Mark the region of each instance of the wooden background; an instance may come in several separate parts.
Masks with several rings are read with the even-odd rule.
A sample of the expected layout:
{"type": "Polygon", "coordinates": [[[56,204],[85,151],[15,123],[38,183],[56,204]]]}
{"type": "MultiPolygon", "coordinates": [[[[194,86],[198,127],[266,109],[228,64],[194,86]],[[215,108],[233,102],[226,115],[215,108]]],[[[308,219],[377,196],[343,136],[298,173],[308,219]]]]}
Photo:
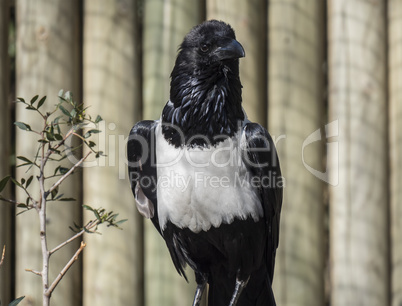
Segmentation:
{"type": "MultiPolygon", "coordinates": [[[[191,27],[206,19],[220,19],[232,24],[247,55],[241,61],[241,79],[244,87],[243,102],[250,119],[266,126],[276,141],[286,182],[279,247],[274,282],[274,289],[278,306],[402,306],[402,0],[87,0],[0,0],[0,178],[12,172],[16,155],[32,156],[36,140],[14,129],[12,121],[25,121],[35,126],[29,114],[12,103],[16,96],[28,99],[37,94],[46,95],[56,103],[58,90],[71,90],[75,97],[89,106],[92,114],[100,114],[105,119],[99,141],[107,156],[65,183],[65,191],[81,200],[76,203],[55,204],[49,211],[50,248],[70,236],[69,225],[90,218],[81,209],[82,203],[114,210],[130,220],[122,226],[125,230],[101,229],[103,235],[85,236],[87,247],[81,260],[67,274],[52,297],[53,305],[96,306],[124,305],[171,306],[191,305],[195,283],[187,284],[175,271],[163,242],[151,224],[137,213],[127,179],[125,149],[128,131],[137,120],[158,118],[169,94],[169,77],[180,42],[191,27]]],[[[41,285],[38,277],[23,270],[41,266],[38,226],[34,211],[15,217],[16,210],[8,204],[0,203],[0,247],[7,245],[4,265],[0,269],[0,299],[5,306],[15,297],[26,295],[22,305],[41,305],[41,285]]],[[[51,260],[51,280],[78,246],[73,244],[51,260]]],[[[19,194],[10,188],[7,193],[18,198],[19,194]]]]}

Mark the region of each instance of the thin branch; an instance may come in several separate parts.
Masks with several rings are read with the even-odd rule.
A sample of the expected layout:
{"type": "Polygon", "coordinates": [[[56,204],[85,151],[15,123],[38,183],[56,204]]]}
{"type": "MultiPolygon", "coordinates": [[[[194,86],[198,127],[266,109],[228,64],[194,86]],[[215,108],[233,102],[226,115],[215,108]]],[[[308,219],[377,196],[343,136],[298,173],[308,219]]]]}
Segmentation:
{"type": "Polygon", "coordinates": [[[98,225],[100,221],[98,220],[94,220],[96,221],[91,221],[83,228],[86,228],[82,230],[75,235],[70,238],[64,242],[57,246],[49,252],[49,255],[51,255],[63,247],[81,236],[87,231],[98,225]]]}
{"type": "Polygon", "coordinates": [[[0,267],[1,267],[4,261],[5,255],[6,246],[4,245],[1,258],[0,263],[0,267]]]}
{"type": "Polygon", "coordinates": [[[63,176],[63,174],[57,174],[55,175],[47,176],[43,179],[48,180],[54,178],[63,176]]]}
{"type": "Polygon", "coordinates": [[[50,286],[46,291],[45,294],[46,296],[50,296],[55,288],[64,276],[68,270],[73,264],[74,262],[78,260],[78,257],[79,255],[83,250],[86,246],[86,244],[82,241],[81,240],[81,244],[78,250],[77,251],[70,260],[65,266],[53,282],[50,286]]]}
{"type": "Polygon", "coordinates": [[[55,183],[52,186],[48,191],[47,194],[51,194],[51,192],[57,188],[73,171],[85,161],[85,159],[93,152],[89,152],[80,160],[67,172],[55,183]]]}
{"type": "Polygon", "coordinates": [[[40,132],[33,130],[27,130],[27,132],[32,132],[36,134],[41,135],[41,132],[40,132]]]}
{"type": "Polygon", "coordinates": [[[11,203],[18,206],[18,205],[25,206],[30,209],[35,208],[35,206],[31,204],[26,205],[25,203],[19,202],[9,199],[4,198],[0,198],[0,201],[4,201],[10,203],[11,203]]]}
{"type": "MultiPolygon", "coordinates": [[[[46,213],[46,198],[45,189],[44,170],[46,162],[45,154],[45,150],[44,146],[41,146],[41,153],[40,174],[39,178],[40,196],[40,201],[36,208],[39,216],[40,230],[40,236],[42,255],[42,270],[40,274],[42,279],[43,295],[43,306],[50,306],[50,296],[47,296],[44,294],[48,288],[49,284],[49,256],[47,242],[47,236],[46,213]]],[[[42,136],[43,138],[43,131],[42,136]]],[[[45,124],[46,127],[46,121],[45,124]]]]}
{"type": "Polygon", "coordinates": [[[38,271],[31,269],[25,269],[25,271],[30,272],[36,275],[41,276],[42,276],[42,273],[38,271]]]}
{"type": "Polygon", "coordinates": [[[23,191],[24,190],[26,194],[32,202],[32,208],[36,208],[38,206],[38,202],[34,199],[25,187],[22,187],[23,191]]]}
{"type": "MultiPolygon", "coordinates": [[[[45,166],[50,156],[50,155],[54,153],[54,150],[56,150],[63,145],[67,139],[68,138],[74,133],[74,129],[72,128],[71,128],[64,137],[56,146],[51,148],[50,145],[50,143],[48,143],[49,148],[45,156],[42,151],[42,155],[43,161],[40,163],[44,166],[45,166]]],[[[44,146],[41,147],[44,148],[44,146]]],[[[46,129],[46,126],[45,127],[46,129]]]]}
{"type": "Polygon", "coordinates": [[[79,134],[77,133],[73,133],[73,135],[79,138],[85,142],[87,140],[79,134]]]}

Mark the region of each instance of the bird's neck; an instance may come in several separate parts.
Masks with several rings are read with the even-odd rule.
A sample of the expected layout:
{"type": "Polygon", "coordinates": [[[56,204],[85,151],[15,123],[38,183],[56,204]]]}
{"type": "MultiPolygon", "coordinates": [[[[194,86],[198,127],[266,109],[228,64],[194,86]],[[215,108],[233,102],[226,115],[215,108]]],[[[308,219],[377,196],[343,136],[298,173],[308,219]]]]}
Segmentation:
{"type": "Polygon", "coordinates": [[[194,146],[202,146],[215,145],[226,138],[234,135],[238,129],[239,121],[244,121],[244,114],[241,105],[242,100],[241,95],[242,87],[238,73],[238,67],[231,68],[223,66],[218,69],[218,73],[208,73],[196,70],[193,74],[180,73],[174,70],[172,74],[170,98],[170,103],[167,104],[162,113],[162,122],[167,124],[163,131],[166,139],[170,141],[176,146],[180,146],[184,144],[194,146]],[[179,141],[177,133],[180,134],[179,141]]]}

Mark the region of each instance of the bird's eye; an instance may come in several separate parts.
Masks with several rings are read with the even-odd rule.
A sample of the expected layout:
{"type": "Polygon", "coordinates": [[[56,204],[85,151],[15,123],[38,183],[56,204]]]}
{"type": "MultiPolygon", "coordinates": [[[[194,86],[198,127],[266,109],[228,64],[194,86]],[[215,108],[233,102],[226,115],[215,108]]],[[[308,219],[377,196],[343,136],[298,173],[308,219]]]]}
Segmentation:
{"type": "Polygon", "coordinates": [[[208,52],[210,47],[209,46],[208,44],[201,44],[200,49],[203,53],[204,53],[208,52]]]}

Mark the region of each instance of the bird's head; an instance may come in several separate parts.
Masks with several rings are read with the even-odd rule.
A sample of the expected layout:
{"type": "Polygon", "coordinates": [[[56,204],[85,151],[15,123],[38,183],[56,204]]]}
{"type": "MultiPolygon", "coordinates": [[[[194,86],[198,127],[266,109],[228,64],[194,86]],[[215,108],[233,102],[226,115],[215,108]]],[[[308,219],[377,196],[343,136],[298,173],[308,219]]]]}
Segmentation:
{"type": "Polygon", "coordinates": [[[210,20],[202,23],[194,27],[185,37],[179,49],[179,52],[171,76],[171,100],[177,108],[182,102],[187,100],[190,90],[192,93],[202,91],[206,93],[212,89],[218,87],[227,90],[233,89],[237,96],[232,103],[241,103],[241,86],[239,74],[239,58],[244,57],[245,53],[243,47],[236,39],[235,33],[231,26],[223,21],[210,20]]]}
{"type": "Polygon", "coordinates": [[[191,68],[198,72],[208,70],[213,70],[217,65],[221,66],[223,64],[230,65],[231,63],[238,63],[238,59],[245,56],[244,50],[241,44],[236,40],[235,33],[231,26],[221,21],[211,20],[203,23],[193,28],[185,37],[180,47],[180,51],[178,57],[178,61],[190,64],[191,68]]]}
{"type": "MultiPolygon", "coordinates": [[[[163,121],[179,127],[186,137],[190,138],[195,135],[204,135],[214,143],[212,139],[215,135],[220,134],[231,136],[236,132],[238,120],[244,120],[244,114],[241,105],[242,99],[241,95],[242,87],[239,75],[239,58],[244,57],[245,53],[241,44],[237,41],[232,27],[224,22],[215,20],[210,20],[194,27],[185,37],[180,47],[174,68],[171,75],[170,101],[164,109],[162,116],[163,121]]],[[[166,128],[166,138],[171,139],[175,138],[171,129],[166,128]]]]}

